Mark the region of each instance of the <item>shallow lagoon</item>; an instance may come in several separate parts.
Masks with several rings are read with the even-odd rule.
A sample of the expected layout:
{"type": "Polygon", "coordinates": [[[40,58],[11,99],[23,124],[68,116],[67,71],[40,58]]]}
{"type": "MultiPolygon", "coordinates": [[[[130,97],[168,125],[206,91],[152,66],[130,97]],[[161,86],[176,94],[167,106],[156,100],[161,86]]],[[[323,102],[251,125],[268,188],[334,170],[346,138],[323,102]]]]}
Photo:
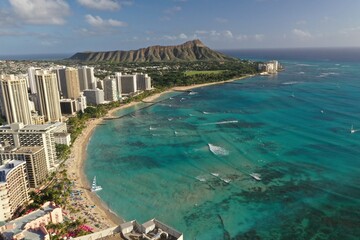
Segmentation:
{"type": "Polygon", "coordinates": [[[166,96],[153,106],[142,104],[133,109],[117,112],[122,118],[109,121],[97,128],[87,148],[86,173],[90,181],[96,174],[98,182],[104,189],[98,194],[111,209],[127,220],[137,219],[142,222],[154,217],[184,232],[186,239],[354,239],[360,235],[360,189],[358,185],[360,178],[360,132],[350,133],[351,125],[360,128],[360,65],[356,63],[328,61],[308,62],[282,61],[287,70],[275,76],[252,78],[231,83],[195,89],[193,93],[176,93],[166,96]],[[257,181],[249,175],[255,172],[261,174],[261,181],[257,181]]]}

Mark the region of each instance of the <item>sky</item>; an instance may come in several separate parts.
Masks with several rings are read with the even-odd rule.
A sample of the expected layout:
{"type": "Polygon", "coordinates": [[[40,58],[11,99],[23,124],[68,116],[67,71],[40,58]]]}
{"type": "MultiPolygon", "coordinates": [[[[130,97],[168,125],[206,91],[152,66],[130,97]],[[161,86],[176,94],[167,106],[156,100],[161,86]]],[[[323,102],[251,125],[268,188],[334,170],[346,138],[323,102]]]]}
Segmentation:
{"type": "Polygon", "coordinates": [[[153,45],[176,45],[194,39],[199,39],[206,45],[214,49],[246,49],[279,48],[320,47],[360,47],[360,0],[0,0],[0,55],[38,54],[55,53],[73,53],[81,51],[103,51],[136,49],[153,45]]]}

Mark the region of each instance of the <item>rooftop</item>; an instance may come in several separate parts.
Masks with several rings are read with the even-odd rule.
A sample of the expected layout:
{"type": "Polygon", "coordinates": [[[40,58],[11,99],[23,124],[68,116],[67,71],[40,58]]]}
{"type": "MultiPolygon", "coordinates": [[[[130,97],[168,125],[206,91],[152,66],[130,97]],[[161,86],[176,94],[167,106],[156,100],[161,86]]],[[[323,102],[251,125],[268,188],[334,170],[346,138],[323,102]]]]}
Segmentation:
{"type": "Polygon", "coordinates": [[[22,146],[24,147],[19,147],[16,151],[16,153],[34,153],[39,151],[45,147],[41,146],[32,146],[26,147],[22,146]]]}
{"type": "Polygon", "coordinates": [[[9,172],[18,166],[25,163],[24,161],[14,160],[9,160],[11,161],[4,162],[4,164],[0,166],[0,172],[3,172],[3,174],[0,174],[0,182],[6,182],[6,178],[9,172]]]}
{"type": "Polygon", "coordinates": [[[30,229],[24,231],[24,228],[26,224],[43,216],[50,212],[51,212],[57,207],[55,207],[50,204],[46,205],[45,203],[42,208],[32,212],[24,216],[11,221],[3,225],[10,226],[5,230],[1,233],[5,236],[5,239],[12,239],[12,237],[16,234],[23,232],[25,239],[42,239],[44,238],[44,234],[40,231],[35,231],[30,229]]]}

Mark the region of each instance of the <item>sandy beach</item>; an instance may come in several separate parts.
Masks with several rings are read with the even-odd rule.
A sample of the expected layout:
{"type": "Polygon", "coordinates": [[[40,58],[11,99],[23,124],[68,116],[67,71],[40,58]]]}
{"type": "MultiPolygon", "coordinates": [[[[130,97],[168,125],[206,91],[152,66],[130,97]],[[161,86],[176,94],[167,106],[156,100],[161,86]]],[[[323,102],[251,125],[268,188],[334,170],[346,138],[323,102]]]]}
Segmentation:
{"type": "MultiPolygon", "coordinates": [[[[140,102],[132,102],[109,111],[105,117],[97,119],[90,119],[87,123],[87,127],[83,130],[81,135],[75,140],[71,149],[71,157],[66,161],[65,166],[68,170],[68,175],[70,179],[74,181],[74,190],[81,192],[80,196],[73,199],[70,204],[80,211],[70,215],[77,220],[80,217],[87,220],[87,225],[92,227],[94,232],[114,226],[118,225],[125,221],[121,217],[114,214],[96,194],[90,191],[90,185],[85,175],[83,166],[86,159],[86,148],[89,140],[95,129],[103,120],[105,118],[113,116],[113,113],[119,110],[133,106],[140,102]]],[[[187,91],[192,89],[211,85],[220,84],[246,78],[250,77],[252,76],[244,76],[244,77],[232,79],[225,81],[177,87],[171,89],[148,97],[143,100],[143,102],[153,102],[162,95],[175,91],[187,91]]]]}

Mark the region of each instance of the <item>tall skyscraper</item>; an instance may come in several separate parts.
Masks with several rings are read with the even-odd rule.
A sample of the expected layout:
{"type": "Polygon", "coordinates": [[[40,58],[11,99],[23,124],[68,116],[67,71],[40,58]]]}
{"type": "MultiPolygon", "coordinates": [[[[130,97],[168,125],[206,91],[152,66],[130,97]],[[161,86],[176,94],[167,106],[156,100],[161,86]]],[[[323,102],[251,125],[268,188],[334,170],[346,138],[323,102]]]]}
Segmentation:
{"type": "Polygon", "coordinates": [[[129,95],[129,94],[137,92],[137,82],[136,75],[123,75],[119,78],[121,78],[121,88],[122,92],[121,93],[125,95],[129,95]]]}
{"type": "Polygon", "coordinates": [[[52,170],[58,163],[56,155],[56,151],[54,133],[61,130],[60,128],[66,127],[66,125],[58,122],[58,123],[47,124],[39,125],[25,125],[18,123],[8,125],[4,125],[0,126],[0,144],[5,147],[11,146],[18,147],[24,147],[43,146],[45,152],[46,164],[48,171],[52,170]]]}
{"type": "Polygon", "coordinates": [[[120,72],[116,72],[115,75],[116,86],[118,98],[120,100],[122,99],[122,95],[121,80],[122,73],[120,72]]]}
{"type": "Polygon", "coordinates": [[[57,83],[56,74],[46,70],[42,70],[40,71],[36,71],[35,75],[36,85],[38,97],[38,110],[40,114],[45,116],[45,122],[54,122],[61,121],[60,97],[57,83]]]}
{"type": "Polygon", "coordinates": [[[79,80],[80,86],[80,91],[82,91],[88,89],[95,89],[96,87],[96,83],[94,73],[94,68],[92,67],[82,66],[82,67],[78,69],[79,80]]]}
{"type": "Polygon", "coordinates": [[[28,192],[29,191],[28,182],[26,174],[26,167],[24,161],[11,160],[0,166],[0,196],[1,194],[0,203],[0,209],[1,207],[0,216],[0,221],[5,221],[10,219],[18,208],[29,201],[29,197],[28,192]]]}
{"type": "Polygon", "coordinates": [[[29,87],[32,94],[38,93],[37,92],[36,88],[35,75],[36,71],[41,70],[40,68],[39,68],[32,67],[28,68],[28,87],[29,87]]]}
{"type": "Polygon", "coordinates": [[[118,95],[117,93],[116,82],[114,78],[107,77],[109,78],[104,79],[104,100],[107,101],[117,101],[118,99],[118,95]]]}
{"type": "Polygon", "coordinates": [[[140,73],[139,75],[137,72],[136,76],[137,82],[137,90],[151,90],[151,78],[147,75],[149,74],[144,74],[140,73]]]}
{"type": "Polygon", "coordinates": [[[1,91],[1,101],[3,105],[3,111],[5,114],[8,123],[22,122],[24,125],[32,124],[31,111],[30,112],[29,98],[28,94],[27,89],[26,79],[17,77],[13,75],[1,75],[0,79],[1,91]]]}
{"type": "Polygon", "coordinates": [[[66,98],[74,99],[78,98],[80,95],[80,88],[79,81],[78,70],[74,68],[66,68],[65,73],[66,78],[67,94],[66,98]]]}
{"type": "Polygon", "coordinates": [[[80,95],[80,87],[78,71],[77,69],[69,67],[66,68],[60,69],[57,70],[61,89],[62,96],[65,98],[70,99],[75,99],[79,97],[80,95]]]}

